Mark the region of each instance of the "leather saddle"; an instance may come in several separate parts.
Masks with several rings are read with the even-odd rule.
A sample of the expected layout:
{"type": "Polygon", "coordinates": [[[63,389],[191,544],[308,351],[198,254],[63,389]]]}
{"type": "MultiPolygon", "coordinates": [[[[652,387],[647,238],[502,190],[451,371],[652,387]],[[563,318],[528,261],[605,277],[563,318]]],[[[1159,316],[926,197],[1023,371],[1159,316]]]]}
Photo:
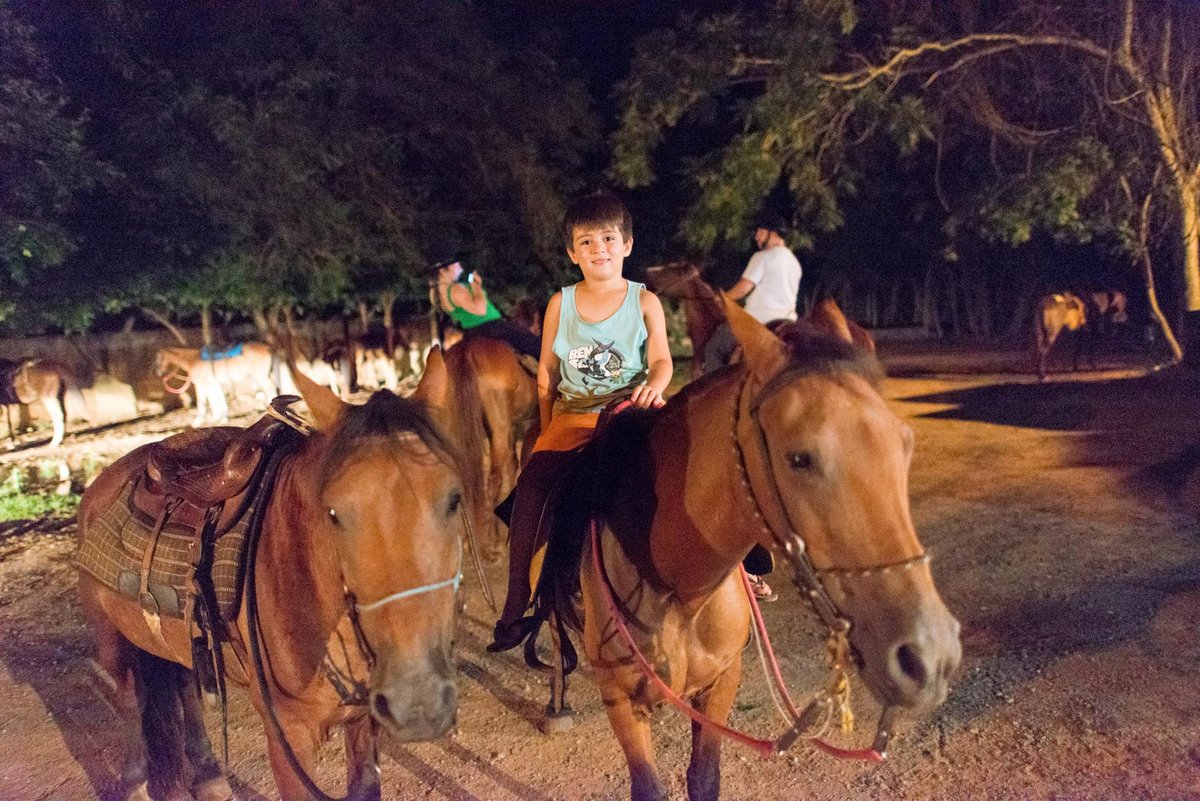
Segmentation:
{"type": "Polygon", "coordinates": [[[241,494],[254,475],[271,441],[281,428],[290,427],[281,417],[291,415],[287,407],[300,399],[296,396],[282,395],[272,400],[268,414],[247,428],[225,427],[190,430],[152,445],[145,468],[154,494],[180,498],[199,508],[208,508],[241,494]]]}

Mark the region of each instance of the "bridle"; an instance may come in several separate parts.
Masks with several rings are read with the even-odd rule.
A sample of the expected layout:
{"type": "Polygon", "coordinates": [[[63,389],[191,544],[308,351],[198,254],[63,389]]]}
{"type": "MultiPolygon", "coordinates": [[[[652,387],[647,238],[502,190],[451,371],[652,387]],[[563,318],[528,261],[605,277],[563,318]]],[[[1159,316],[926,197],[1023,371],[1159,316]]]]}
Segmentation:
{"type": "MultiPolygon", "coordinates": [[[[768,399],[786,387],[798,376],[809,372],[805,368],[791,367],[772,377],[749,403],[749,418],[755,433],[751,446],[755,448],[767,474],[766,492],[756,491],[746,464],[746,450],[738,434],[743,409],[750,394],[751,374],[749,369],[735,396],[731,434],[738,475],[757,523],[787,559],[792,569],[792,581],[808,601],[827,628],[830,653],[848,654],[851,621],[839,608],[820,579],[821,575],[836,575],[844,578],[864,578],[912,568],[929,562],[929,555],[924,553],[892,563],[864,568],[816,568],[811,561],[805,541],[792,520],[779,488],[764,427],[759,418],[760,409],[768,399]],[[767,496],[777,512],[775,516],[783,525],[772,525],[760,499],[767,496]]],[[[843,660],[834,660],[832,680],[829,685],[839,688],[833,701],[840,711],[843,730],[850,731],[854,723],[849,707],[849,685],[843,660]]],[[[851,758],[883,759],[891,734],[893,708],[886,705],[880,717],[872,747],[865,752],[847,752],[851,758]]]]}

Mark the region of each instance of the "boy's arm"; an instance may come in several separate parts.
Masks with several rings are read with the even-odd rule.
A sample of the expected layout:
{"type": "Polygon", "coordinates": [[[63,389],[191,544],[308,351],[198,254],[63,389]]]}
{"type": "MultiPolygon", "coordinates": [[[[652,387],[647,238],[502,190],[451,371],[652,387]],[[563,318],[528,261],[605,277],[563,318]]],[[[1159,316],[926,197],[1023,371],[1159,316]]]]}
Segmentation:
{"type": "Polygon", "coordinates": [[[646,383],[636,388],[631,398],[634,405],[640,408],[649,408],[663,403],[663,394],[670,383],[673,372],[673,366],[666,332],[665,317],[660,300],[650,290],[643,290],[641,298],[641,308],[648,335],[647,346],[648,373],[646,383]]]}
{"type": "Polygon", "coordinates": [[[550,300],[545,311],[542,329],[542,340],[537,379],[539,414],[542,432],[548,428],[552,415],[553,405],[558,395],[557,387],[561,377],[560,368],[560,360],[553,350],[553,346],[559,324],[562,291],[555,293],[550,300]]]}

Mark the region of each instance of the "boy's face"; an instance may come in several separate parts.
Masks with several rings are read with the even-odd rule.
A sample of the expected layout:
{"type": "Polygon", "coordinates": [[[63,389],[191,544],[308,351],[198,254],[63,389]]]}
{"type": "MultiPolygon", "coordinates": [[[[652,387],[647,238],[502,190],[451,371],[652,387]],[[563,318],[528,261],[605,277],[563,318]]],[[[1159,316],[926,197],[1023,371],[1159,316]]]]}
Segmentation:
{"type": "Polygon", "coordinates": [[[632,237],[625,238],[616,222],[598,225],[575,226],[572,237],[572,246],[566,249],[571,261],[580,267],[586,279],[600,281],[622,276],[623,261],[631,252],[633,241],[632,237]]]}

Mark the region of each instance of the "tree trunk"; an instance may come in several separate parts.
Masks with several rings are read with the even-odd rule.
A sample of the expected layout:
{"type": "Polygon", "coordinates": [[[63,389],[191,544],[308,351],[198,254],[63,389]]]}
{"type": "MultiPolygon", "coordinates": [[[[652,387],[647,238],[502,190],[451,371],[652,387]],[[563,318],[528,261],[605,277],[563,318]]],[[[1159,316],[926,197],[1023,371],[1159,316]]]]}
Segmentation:
{"type": "Polygon", "coordinates": [[[396,299],[396,293],[387,291],[381,294],[381,301],[383,309],[383,320],[385,331],[387,352],[389,356],[394,355],[395,337],[394,306],[396,299]]]}
{"type": "Polygon", "coordinates": [[[371,312],[370,307],[365,300],[359,300],[357,305],[362,334],[366,335],[369,331],[371,312]]]}
{"type": "Polygon", "coordinates": [[[181,346],[187,347],[188,343],[181,331],[164,315],[151,308],[146,307],[142,307],[142,311],[147,315],[166,328],[175,338],[181,346]]]}
{"type": "Polygon", "coordinates": [[[201,328],[202,338],[202,346],[211,351],[213,347],[212,323],[213,321],[211,303],[202,303],[200,309],[201,328]]]}

